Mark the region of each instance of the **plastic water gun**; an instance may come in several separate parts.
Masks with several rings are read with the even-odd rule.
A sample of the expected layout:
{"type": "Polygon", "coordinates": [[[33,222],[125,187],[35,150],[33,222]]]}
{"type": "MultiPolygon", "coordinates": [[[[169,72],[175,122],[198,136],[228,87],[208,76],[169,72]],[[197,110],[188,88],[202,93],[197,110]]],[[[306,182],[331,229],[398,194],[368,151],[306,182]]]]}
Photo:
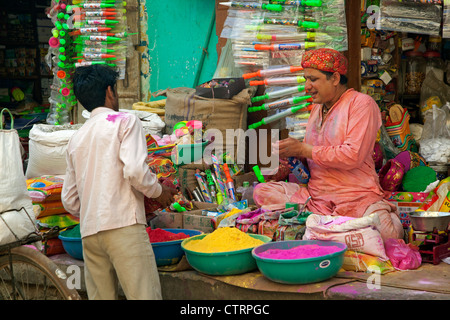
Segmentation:
{"type": "Polygon", "coordinates": [[[199,187],[204,199],[205,199],[205,202],[212,203],[211,197],[209,193],[209,190],[203,178],[200,173],[200,171],[201,170],[197,169],[196,170],[195,176],[198,183],[199,187]]]}
{"type": "Polygon", "coordinates": [[[270,2],[273,3],[277,3],[285,5],[302,6],[321,7],[322,5],[322,1],[320,0],[274,0],[270,2]]]}
{"type": "Polygon", "coordinates": [[[226,184],[228,195],[231,199],[236,201],[236,197],[234,183],[231,177],[227,162],[223,164],[224,171],[226,178],[226,184]]]}
{"type": "Polygon", "coordinates": [[[256,36],[257,39],[261,41],[274,41],[295,40],[318,39],[321,39],[329,37],[327,33],[309,32],[300,32],[296,33],[292,32],[292,33],[269,34],[263,33],[258,33],[256,36]]]}
{"type": "Polygon", "coordinates": [[[317,29],[321,26],[318,22],[310,21],[300,21],[296,19],[289,19],[269,18],[264,18],[263,23],[266,24],[274,24],[281,25],[296,26],[301,27],[307,29],[317,29]]]}
{"type": "Polygon", "coordinates": [[[253,124],[249,125],[248,129],[255,129],[263,125],[271,123],[279,120],[297,112],[302,109],[310,105],[310,103],[306,103],[308,104],[297,105],[299,106],[294,106],[286,110],[270,116],[264,118],[260,121],[253,124]]]}
{"type": "Polygon", "coordinates": [[[253,167],[252,168],[256,176],[258,181],[261,183],[265,183],[265,179],[261,172],[260,168],[257,165],[253,167]]]}
{"type": "Polygon", "coordinates": [[[260,96],[256,96],[251,99],[252,104],[253,103],[258,102],[264,100],[279,98],[285,96],[295,94],[299,92],[301,92],[305,90],[305,86],[303,85],[299,85],[301,86],[291,87],[271,92],[260,96]]]}
{"type": "Polygon", "coordinates": [[[211,170],[208,169],[204,171],[207,177],[207,180],[211,197],[212,202],[215,203],[219,203],[216,201],[218,201],[216,193],[216,185],[212,176],[211,170]]]}
{"type": "Polygon", "coordinates": [[[303,70],[304,69],[300,66],[289,66],[287,67],[276,68],[268,69],[264,69],[256,71],[257,72],[243,74],[242,76],[244,79],[248,79],[256,77],[267,77],[271,76],[276,75],[291,73],[295,73],[303,70]]]}
{"type": "Polygon", "coordinates": [[[264,85],[269,86],[283,85],[290,84],[296,84],[305,82],[307,80],[302,76],[294,76],[292,77],[272,78],[271,79],[257,80],[249,81],[249,85],[252,86],[264,85]]]}
{"type": "Polygon", "coordinates": [[[218,4],[225,6],[235,8],[255,9],[259,9],[263,10],[272,11],[278,12],[283,11],[283,6],[279,4],[267,4],[256,2],[236,2],[233,1],[229,2],[221,2],[218,4]]]}
{"type": "MultiPolygon", "coordinates": [[[[308,102],[312,102],[312,100],[311,96],[298,96],[300,97],[295,97],[279,100],[269,103],[263,104],[262,106],[250,107],[247,112],[253,112],[265,110],[272,110],[289,106],[295,105],[303,101],[307,100],[308,102]]],[[[302,106],[306,106],[305,107],[310,103],[307,103],[302,106]]]]}
{"type": "Polygon", "coordinates": [[[325,45],[325,43],[321,42],[300,42],[299,43],[295,43],[273,44],[255,44],[254,46],[255,50],[266,51],[275,51],[296,50],[304,50],[306,49],[319,47],[325,45]]]}
{"type": "Polygon", "coordinates": [[[219,188],[218,189],[224,198],[228,198],[227,197],[226,187],[224,181],[221,176],[219,161],[215,155],[211,155],[211,156],[213,163],[214,170],[216,181],[218,185],[219,188]]]}

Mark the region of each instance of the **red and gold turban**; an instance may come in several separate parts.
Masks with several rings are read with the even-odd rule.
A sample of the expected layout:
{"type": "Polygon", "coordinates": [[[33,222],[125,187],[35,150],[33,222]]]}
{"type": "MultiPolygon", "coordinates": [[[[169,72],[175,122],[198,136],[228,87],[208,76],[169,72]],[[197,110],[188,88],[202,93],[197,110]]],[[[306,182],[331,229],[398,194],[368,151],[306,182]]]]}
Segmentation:
{"type": "Polygon", "coordinates": [[[302,62],[301,64],[303,68],[312,68],[327,72],[337,72],[342,75],[346,75],[348,66],[348,62],[346,57],[341,53],[333,49],[325,48],[321,48],[319,49],[306,51],[302,58],[302,62]]]}

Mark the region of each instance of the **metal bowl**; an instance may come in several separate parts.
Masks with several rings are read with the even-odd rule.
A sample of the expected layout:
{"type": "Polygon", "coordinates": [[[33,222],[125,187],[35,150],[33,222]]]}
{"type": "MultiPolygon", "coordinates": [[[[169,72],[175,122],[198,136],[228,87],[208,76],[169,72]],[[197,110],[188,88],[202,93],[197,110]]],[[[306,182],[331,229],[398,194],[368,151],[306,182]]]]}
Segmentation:
{"type": "Polygon", "coordinates": [[[421,211],[417,211],[419,212],[414,212],[410,214],[410,219],[414,230],[418,231],[433,232],[435,229],[439,231],[447,231],[450,221],[450,212],[439,212],[421,211]]]}

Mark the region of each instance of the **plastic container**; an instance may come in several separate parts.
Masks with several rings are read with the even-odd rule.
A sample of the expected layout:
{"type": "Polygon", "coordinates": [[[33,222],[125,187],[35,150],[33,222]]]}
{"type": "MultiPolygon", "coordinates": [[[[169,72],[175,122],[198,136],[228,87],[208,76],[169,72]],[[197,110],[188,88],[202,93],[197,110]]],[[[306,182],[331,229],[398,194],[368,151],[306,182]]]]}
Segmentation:
{"type": "Polygon", "coordinates": [[[417,51],[408,51],[406,54],[406,66],[404,86],[404,93],[408,95],[420,95],[421,89],[422,84],[425,78],[426,66],[426,61],[424,58],[422,53],[417,51]]]}
{"type": "Polygon", "coordinates": [[[339,242],[315,240],[289,240],[269,243],[257,247],[252,250],[252,254],[256,261],[258,268],[263,275],[270,280],[278,283],[289,284],[303,284],[314,283],[326,280],[336,275],[343,265],[344,259],[344,254],[347,249],[346,245],[339,242]],[[258,256],[261,252],[271,249],[288,249],[302,245],[308,245],[311,244],[317,244],[321,246],[339,246],[341,250],[331,254],[317,257],[300,259],[271,259],[258,256]]]}
{"type": "MultiPolygon", "coordinates": [[[[160,266],[165,266],[175,264],[179,262],[185,253],[181,247],[181,244],[184,239],[178,240],[152,243],[152,246],[158,268],[160,266]]],[[[163,229],[163,230],[174,233],[183,233],[190,236],[194,236],[202,234],[202,232],[197,230],[183,229],[163,229]]]]}
{"type": "Polygon", "coordinates": [[[196,95],[207,98],[228,99],[232,98],[246,88],[245,82],[243,78],[217,78],[202,84],[196,87],[196,95]]]}
{"type": "Polygon", "coordinates": [[[439,52],[433,51],[429,51],[425,52],[424,57],[426,60],[426,74],[432,70],[437,78],[442,81],[444,81],[444,72],[445,68],[444,63],[439,52]]]}
{"type": "Polygon", "coordinates": [[[82,240],[81,238],[69,237],[65,236],[66,233],[67,235],[67,231],[63,231],[58,237],[62,242],[64,250],[72,257],[79,260],[83,260],[83,253],[82,240]]]}
{"type": "MultiPolygon", "coordinates": [[[[193,268],[199,272],[210,275],[234,275],[241,274],[255,270],[257,267],[256,262],[252,255],[252,248],[233,251],[213,253],[207,253],[192,251],[185,248],[185,246],[189,241],[202,239],[206,234],[195,236],[184,240],[181,244],[181,246],[185,253],[188,262],[193,268]]],[[[266,236],[257,234],[248,234],[252,237],[261,240],[266,243],[271,241],[272,239],[266,236]]]]}
{"type": "Polygon", "coordinates": [[[208,140],[207,142],[200,143],[177,145],[172,149],[172,161],[177,165],[182,165],[191,163],[196,161],[202,159],[205,148],[208,144],[208,140]]]}
{"type": "Polygon", "coordinates": [[[255,204],[253,199],[253,195],[254,187],[252,186],[250,186],[249,182],[247,182],[246,187],[242,194],[242,200],[247,200],[249,206],[255,204]]]}

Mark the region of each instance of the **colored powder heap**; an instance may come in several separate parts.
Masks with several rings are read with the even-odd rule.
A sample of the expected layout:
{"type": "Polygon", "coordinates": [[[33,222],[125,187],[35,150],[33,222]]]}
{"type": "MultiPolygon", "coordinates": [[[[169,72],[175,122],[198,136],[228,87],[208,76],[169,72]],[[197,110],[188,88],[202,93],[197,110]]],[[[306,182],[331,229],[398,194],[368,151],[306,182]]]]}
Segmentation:
{"type": "Polygon", "coordinates": [[[190,236],[183,233],[175,233],[164,230],[159,228],[153,229],[152,230],[149,226],[146,230],[149,236],[150,242],[152,243],[163,242],[179,240],[184,239],[189,237],[190,236]]]}
{"type": "Polygon", "coordinates": [[[78,223],[76,226],[61,233],[62,236],[69,238],[81,238],[80,227],[80,226],[78,223]]]}
{"type": "Polygon", "coordinates": [[[302,259],[319,257],[331,254],[337,252],[342,251],[342,248],[335,246],[320,246],[316,244],[311,245],[301,245],[293,248],[287,249],[269,249],[265,251],[257,254],[260,258],[276,259],[302,259]]]}
{"type": "Polygon", "coordinates": [[[185,248],[192,251],[207,253],[212,253],[233,251],[251,248],[255,247],[264,243],[262,240],[256,239],[234,227],[224,227],[218,229],[199,240],[192,240],[185,244],[185,248]]]}

